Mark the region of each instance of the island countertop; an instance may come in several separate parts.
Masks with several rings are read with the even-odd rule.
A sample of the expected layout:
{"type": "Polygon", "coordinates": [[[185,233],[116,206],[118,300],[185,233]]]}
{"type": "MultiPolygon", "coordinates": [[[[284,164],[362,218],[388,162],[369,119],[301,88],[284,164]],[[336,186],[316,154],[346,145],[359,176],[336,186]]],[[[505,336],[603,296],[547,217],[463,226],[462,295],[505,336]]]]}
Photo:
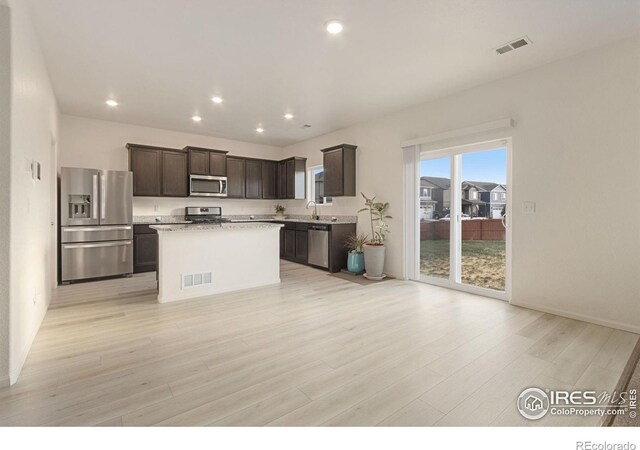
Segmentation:
{"type": "Polygon", "coordinates": [[[160,232],[174,232],[197,231],[223,231],[243,229],[256,229],[273,228],[277,229],[283,227],[282,224],[263,222],[253,222],[233,223],[228,222],[216,224],[214,223],[206,224],[176,224],[154,225],[150,225],[149,227],[160,232]]]}

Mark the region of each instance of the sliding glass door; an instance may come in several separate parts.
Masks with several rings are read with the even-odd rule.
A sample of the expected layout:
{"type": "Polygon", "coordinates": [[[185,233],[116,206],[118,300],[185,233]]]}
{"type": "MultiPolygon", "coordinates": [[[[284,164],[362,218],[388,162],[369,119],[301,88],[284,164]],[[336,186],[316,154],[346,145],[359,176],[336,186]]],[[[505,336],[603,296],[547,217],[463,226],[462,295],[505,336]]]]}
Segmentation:
{"type": "Polygon", "coordinates": [[[505,140],[434,151],[421,152],[419,176],[419,253],[419,280],[503,299],[508,299],[510,283],[509,251],[510,241],[509,199],[510,183],[509,176],[510,142],[505,140]]]}
{"type": "Polygon", "coordinates": [[[444,157],[422,160],[420,164],[419,202],[420,232],[420,273],[428,278],[449,279],[451,272],[451,243],[450,239],[451,233],[450,224],[451,192],[451,157],[444,157]]]}

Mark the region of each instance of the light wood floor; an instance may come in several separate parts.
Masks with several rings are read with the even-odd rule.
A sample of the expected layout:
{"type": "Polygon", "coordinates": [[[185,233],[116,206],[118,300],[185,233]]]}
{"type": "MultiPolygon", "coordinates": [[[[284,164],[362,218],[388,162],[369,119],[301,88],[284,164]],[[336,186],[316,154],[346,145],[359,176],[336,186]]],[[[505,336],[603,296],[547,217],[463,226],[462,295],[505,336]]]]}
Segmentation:
{"type": "Polygon", "coordinates": [[[282,285],[164,305],[155,303],[154,275],[59,287],[16,386],[0,390],[0,425],[523,425],[596,425],[599,418],[546,418],[537,422],[527,422],[516,413],[515,400],[522,389],[534,385],[545,388],[582,387],[612,390],[637,340],[637,335],[512,306],[506,303],[422,284],[395,280],[364,286],[332,277],[324,272],[299,265],[282,262],[282,285]]]}

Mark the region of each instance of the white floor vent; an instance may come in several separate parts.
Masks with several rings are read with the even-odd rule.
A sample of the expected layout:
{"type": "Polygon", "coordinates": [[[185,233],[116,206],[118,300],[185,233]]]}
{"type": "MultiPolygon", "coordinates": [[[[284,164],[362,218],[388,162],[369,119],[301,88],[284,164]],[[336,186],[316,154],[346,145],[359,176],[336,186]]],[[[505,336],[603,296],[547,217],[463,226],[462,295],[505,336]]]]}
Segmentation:
{"type": "Polygon", "coordinates": [[[182,289],[184,289],[196,287],[209,284],[212,284],[212,272],[203,272],[205,273],[182,274],[182,289]]]}

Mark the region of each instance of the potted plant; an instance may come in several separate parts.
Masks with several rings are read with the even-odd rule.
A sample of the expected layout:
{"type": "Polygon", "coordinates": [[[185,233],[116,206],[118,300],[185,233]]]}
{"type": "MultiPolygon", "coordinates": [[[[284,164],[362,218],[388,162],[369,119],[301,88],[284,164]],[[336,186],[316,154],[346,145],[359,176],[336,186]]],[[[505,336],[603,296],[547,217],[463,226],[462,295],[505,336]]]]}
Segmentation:
{"type": "Polygon", "coordinates": [[[345,246],[348,250],[347,269],[350,272],[359,274],[364,271],[364,257],[363,248],[368,239],[366,234],[351,233],[345,241],[345,246]]]}
{"type": "Polygon", "coordinates": [[[384,242],[386,233],[389,233],[389,228],[384,219],[393,218],[385,213],[389,207],[389,202],[376,202],[375,197],[369,198],[362,193],[361,194],[365,200],[365,207],[358,211],[358,213],[368,211],[370,216],[372,239],[363,245],[365,265],[367,270],[365,277],[376,280],[382,280],[385,276],[383,272],[384,268],[385,248],[384,242]]]}
{"type": "Polygon", "coordinates": [[[274,207],[275,211],[277,217],[284,217],[285,206],[284,208],[284,206],[280,204],[276,204],[274,207]]]}

